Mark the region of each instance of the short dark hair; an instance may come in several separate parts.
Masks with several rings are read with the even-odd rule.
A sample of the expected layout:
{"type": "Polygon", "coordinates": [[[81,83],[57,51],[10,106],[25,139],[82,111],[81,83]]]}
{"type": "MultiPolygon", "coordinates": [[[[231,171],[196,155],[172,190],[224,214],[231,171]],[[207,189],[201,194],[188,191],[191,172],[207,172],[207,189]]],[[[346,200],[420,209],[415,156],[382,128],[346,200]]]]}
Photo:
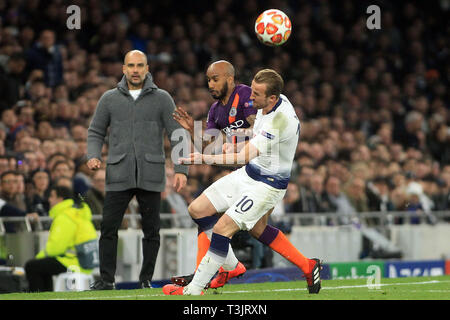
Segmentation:
{"type": "Polygon", "coordinates": [[[57,197],[59,198],[63,198],[64,200],[69,199],[73,199],[74,197],[74,193],[72,189],[64,186],[53,186],[52,188],[51,186],[50,192],[53,191],[55,191],[57,197]]]}
{"type": "Polygon", "coordinates": [[[278,98],[282,92],[284,85],[284,81],[282,77],[275,70],[269,69],[263,69],[258,72],[255,76],[253,80],[254,81],[259,84],[263,83],[266,84],[267,88],[265,93],[267,97],[274,95],[278,98]]]}
{"type": "Polygon", "coordinates": [[[71,169],[71,166],[69,162],[65,160],[59,160],[54,163],[52,168],[51,169],[53,172],[59,165],[63,164],[67,165],[68,168],[71,169]]]}
{"type": "MultiPolygon", "coordinates": [[[[66,159],[67,159],[67,155],[64,155],[66,154],[59,152],[57,152],[49,156],[47,160],[48,162],[52,160],[54,160],[52,159],[58,156],[61,156],[65,158],[66,159]]],[[[54,141],[51,139],[46,139],[44,141],[48,140],[50,141],[54,141]]]]}
{"type": "Polygon", "coordinates": [[[13,170],[8,170],[4,172],[0,175],[0,181],[3,181],[3,178],[7,175],[12,175],[16,176],[18,173],[17,171],[13,170]]]}

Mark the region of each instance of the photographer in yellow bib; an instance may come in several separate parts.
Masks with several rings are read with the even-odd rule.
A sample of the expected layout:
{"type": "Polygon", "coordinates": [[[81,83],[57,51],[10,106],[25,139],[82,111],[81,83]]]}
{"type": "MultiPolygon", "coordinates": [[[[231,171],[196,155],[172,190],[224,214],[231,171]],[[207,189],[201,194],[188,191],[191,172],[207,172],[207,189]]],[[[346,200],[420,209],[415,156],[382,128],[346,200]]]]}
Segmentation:
{"type": "Polygon", "coordinates": [[[44,249],[39,252],[36,257],[25,264],[25,271],[29,286],[29,291],[34,292],[53,291],[53,285],[52,276],[66,272],[69,270],[88,274],[92,273],[92,269],[98,266],[98,247],[97,234],[94,226],[92,222],[92,214],[88,205],[79,197],[74,197],[73,191],[69,188],[61,186],[51,187],[49,199],[50,207],[49,215],[53,220],[50,228],[47,242],[44,249]]]}

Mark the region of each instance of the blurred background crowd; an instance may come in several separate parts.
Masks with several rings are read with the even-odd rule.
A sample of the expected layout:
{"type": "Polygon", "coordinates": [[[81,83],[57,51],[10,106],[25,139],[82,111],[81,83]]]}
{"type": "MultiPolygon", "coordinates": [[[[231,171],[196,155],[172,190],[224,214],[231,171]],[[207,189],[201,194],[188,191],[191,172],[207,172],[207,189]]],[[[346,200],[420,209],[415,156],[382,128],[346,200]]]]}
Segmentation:
{"type": "MultiPolygon", "coordinates": [[[[87,200],[95,214],[101,214],[105,179],[105,170],[90,172],[85,165],[87,129],[99,98],[107,90],[116,86],[121,77],[124,53],[137,48],[148,55],[149,68],[157,85],[171,94],[177,105],[183,106],[197,120],[205,120],[210,105],[214,102],[207,89],[205,74],[208,63],[225,58],[236,67],[238,82],[248,84],[258,69],[269,67],[281,73],[285,80],[284,94],[291,100],[302,123],[301,136],[286,197],[278,210],[286,214],[297,212],[328,212],[409,211],[414,214],[450,209],[450,113],[449,109],[450,55],[449,1],[409,1],[291,0],[152,1],[26,0],[0,0],[0,198],[23,211],[48,215],[47,190],[51,184],[70,185],[87,200]],[[275,48],[262,46],[254,34],[254,22],[259,13],[270,8],[279,8],[291,18],[293,26],[292,36],[285,45],[275,48]],[[375,3],[381,8],[381,30],[368,30],[366,7],[375,3]],[[68,29],[66,7],[73,4],[81,7],[81,29],[68,29]]],[[[169,144],[167,143],[167,187],[163,195],[162,212],[187,212],[187,205],[209,185],[229,171],[205,165],[191,167],[187,186],[181,194],[175,194],[171,187],[172,168],[169,144]]],[[[130,205],[129,212],[138,212],[139,208],[130,205]]]]}

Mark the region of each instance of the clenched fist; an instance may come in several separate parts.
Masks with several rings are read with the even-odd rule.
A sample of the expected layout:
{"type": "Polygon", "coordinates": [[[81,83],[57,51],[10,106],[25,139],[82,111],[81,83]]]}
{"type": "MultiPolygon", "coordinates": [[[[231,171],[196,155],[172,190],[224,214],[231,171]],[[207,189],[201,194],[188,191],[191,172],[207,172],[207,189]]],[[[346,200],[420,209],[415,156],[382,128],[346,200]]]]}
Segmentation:
{"type": "Polygon", "coordinates": [[[100,160],[96,158],[92,158],[87,161],[87,165],[90,170],[96,170],[100,168],[101,166],[101,162],[100,160]]]}

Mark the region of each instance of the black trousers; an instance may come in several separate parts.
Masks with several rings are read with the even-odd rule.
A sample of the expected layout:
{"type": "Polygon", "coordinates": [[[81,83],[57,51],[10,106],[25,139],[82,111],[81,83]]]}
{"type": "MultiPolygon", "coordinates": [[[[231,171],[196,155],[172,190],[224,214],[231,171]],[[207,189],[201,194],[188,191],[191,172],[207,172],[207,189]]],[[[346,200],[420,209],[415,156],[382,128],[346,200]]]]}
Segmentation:
{"type": "Polygon", "coordinates": [[[136,196],[139,206],[140,213],[142,218],[141,223],[144,236],[142,240],[143,256],[143,261],[139,278],[140,281],[151,280],[153,276],[156,260],[160,245],[160,205],[161,197],[159,192],[153,192],[140,189],[131,189],[122,191],[108,191],[105,196],[102,221],[101,222],[101,233],[99,241],[100,269],[101,278],[105,281],[110,282],[114,282],[116,269],[117,256],[118,232],[126,210],[131,199],[136,196]]]}
{"type": "Polygon", "coordinates": [[[53,281],[52,276],[62,273],[67,272],[67,268],[59,262],[56,258],[52,257],[45,257],[47,258],[29,260],[24,267],[26,275],[27,280],[29,285],[29,291],[36,292],[53,291],[53,281]]]}

